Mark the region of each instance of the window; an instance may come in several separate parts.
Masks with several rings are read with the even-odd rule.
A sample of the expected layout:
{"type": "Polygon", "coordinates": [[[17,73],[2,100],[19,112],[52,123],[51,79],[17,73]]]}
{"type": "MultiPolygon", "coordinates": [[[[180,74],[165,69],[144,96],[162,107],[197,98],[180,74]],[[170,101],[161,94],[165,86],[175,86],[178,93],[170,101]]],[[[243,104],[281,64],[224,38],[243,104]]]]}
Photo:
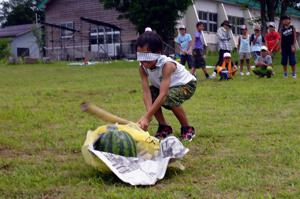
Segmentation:
{"type": "Polygon", "coordinates": [[[90,41],[90,42],[92,45],[99,44],[113,44],[120,43],[120,31],[112,29],[112,28],[100,26],[96,26],[91,28],[90,41]]]}
{"type": "Polygon", "coordinates": [[[116,43],[120,43],[120,35],[121,34],[117,33],[113,35],[113,42],[116,43]]]}
{"type": "Polygon", "coordinates": [[[29,57],[30,56],[30,52],[29,48],[17,48],[17,56],[20,57],[29,57]]]}
{"type": "Polygon", "coordinates": [[[233,26],[232,25],[232,30],[233,34],[242,34],[241,31],[241,25],[244,25],[244,18],[232,16],[228,16],[228,18],[230,22],[233,26]]]}
{"type": "Polygon", "coordinates": [[[98,43],[97,36],[91,36],[90,38],[90,42],[93,46],[93,44],[97,44],[98,43]]]}
{"type": "MultiPolygon", "coordinates": [[[[73,33],[75,32],[69,30],[61,29],[61,37],[64,38],[68,38],[73,37],[73,33]]],[[[63,23],[62,22],[61,27],[64,28],[74,29],[74,23],[72,22],[65,22],[67,23],[63,23]]]]}
{"type": "Polygon", "coordinates": [[[198,12],[199,20],[199,21],[203,22],[205,25],[205,31],[212,32],[217,32],[217,27],[218,29],[217,25],[218,19],[217,21],[218,15],[217,13],[212,13],[201,11],[198,12]]]}

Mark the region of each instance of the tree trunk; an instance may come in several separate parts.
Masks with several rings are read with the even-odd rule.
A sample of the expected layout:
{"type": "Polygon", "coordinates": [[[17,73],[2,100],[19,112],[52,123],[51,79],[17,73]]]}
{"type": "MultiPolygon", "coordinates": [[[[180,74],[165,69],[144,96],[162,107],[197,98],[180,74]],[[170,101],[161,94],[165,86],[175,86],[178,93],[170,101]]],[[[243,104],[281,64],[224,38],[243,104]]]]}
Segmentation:
{"type": "Polygon", "coordinates": [[[277,2],[272,0],[268,0],[266,1],[267,5],[267,9],[268,21],[275,21],[275,3],[277,2]]]}
{"type": "Polygon", "coordinates": [[[288,5],[288,0],[282,0],[281,7],[280,18],[280,22],[278,28],[278,30],[279,32],[282,26],[282,22],[281,18],[285,15],[286,15],[286,14],[288,7],[289,3],[288,5]]]}
{"type": "Polygon", "coordinates": [[[266,0],[260,0],[261,8],[261,26],[262,34],[264,35],[266,32],[266,0]]]}

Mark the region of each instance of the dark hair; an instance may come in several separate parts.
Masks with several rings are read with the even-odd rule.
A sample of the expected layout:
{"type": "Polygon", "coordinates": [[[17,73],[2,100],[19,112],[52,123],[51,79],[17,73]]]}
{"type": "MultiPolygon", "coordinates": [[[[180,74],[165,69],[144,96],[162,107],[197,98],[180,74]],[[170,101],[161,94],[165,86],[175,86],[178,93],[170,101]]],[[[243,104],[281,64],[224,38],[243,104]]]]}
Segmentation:
{"type": "Polygon", "coordinates": [[[200,21],[196,23],[196,27],[201,26],[199,25],[204,25],[204,23],[200,21]]]}
{"type": "Polygon", "coordinates": [[[161,38],[158,34],[153,32],[147,31],[139,36],[136,42],[136,48],[140,47],[144,47],[147,46],[149,50],[153,53],[161,52],[163,48],[163,43],[161,38]]]}
{"type": "Polygon", "coordinates": [[[291,20],[290,16],[286,15],[285,15],[281,17],[281,20],[285,20],[286,19],[291,20]]]}

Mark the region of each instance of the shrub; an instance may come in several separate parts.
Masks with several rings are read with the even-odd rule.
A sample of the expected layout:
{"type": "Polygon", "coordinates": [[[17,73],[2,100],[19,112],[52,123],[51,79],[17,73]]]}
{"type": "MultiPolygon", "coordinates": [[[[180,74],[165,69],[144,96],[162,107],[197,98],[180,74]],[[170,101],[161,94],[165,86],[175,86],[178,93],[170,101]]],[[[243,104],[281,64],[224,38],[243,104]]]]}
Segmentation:
{"type": "Polygon", "coordinates": [[[5,59],[9,57],[11,55],[10,48],[11,39],[7,38],[3,38],[1,39],[0,40],[0,59],[5,59]]]}

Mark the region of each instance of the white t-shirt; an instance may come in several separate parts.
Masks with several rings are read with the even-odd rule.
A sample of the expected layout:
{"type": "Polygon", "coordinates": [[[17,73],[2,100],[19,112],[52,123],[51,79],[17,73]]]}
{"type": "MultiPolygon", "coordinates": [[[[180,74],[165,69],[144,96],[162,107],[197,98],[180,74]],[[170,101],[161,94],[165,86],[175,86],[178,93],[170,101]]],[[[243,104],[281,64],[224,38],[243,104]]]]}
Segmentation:
{"type": "Polygon", "coordinates": [[[171,75],[170,87],[184,85],[191,81],[196,81],[196,79],[189,71],[185,69],[185,67],[177,62],[171,58],[164,55],[161,55],[158,59],[156,64],[156,68],[151,70],[144,67],[143,68],[147,75],[148,75],[151,85],[156,86],[154,87],[160,88],[160,86],[162,78],[162,72],[163,68],[167,61],[168,62],[172,62],[176,65],[176,69],[171,75]]]}

